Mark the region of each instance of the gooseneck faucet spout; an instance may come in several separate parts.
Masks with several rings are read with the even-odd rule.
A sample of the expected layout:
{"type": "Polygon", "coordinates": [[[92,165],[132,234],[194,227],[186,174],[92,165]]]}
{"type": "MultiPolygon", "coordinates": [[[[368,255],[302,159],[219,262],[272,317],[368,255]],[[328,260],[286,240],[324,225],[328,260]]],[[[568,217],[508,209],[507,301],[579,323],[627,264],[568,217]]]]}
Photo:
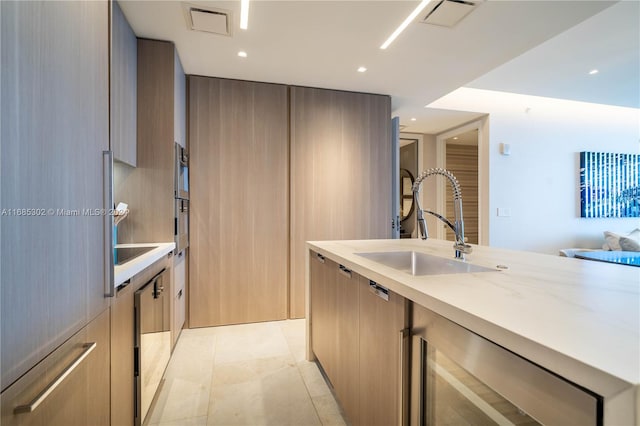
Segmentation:
{"type": "Polygon", "coordinates": [[[455,234],[455,241],[454,246],[456,258],[464,259],[464,254],[471,253],[472,247],[465,243],[462,204],[461,188],[459,182],[450,171],[440,168],[431,168],[422,172],[415,180],[412,188],[414,201],[417,208],[417,218],[419,230],[422,239],[428,239],[428,232],[424,216],[424,212],[434,215],[452,229],[455,234]],[[433,175],[441,175],[447,178],[452,186],[454,207],[455,221],[453,224],[446,218],[434,212],[427,210],[422,210],[419,201],[419,195],[420,187],[424,179],[433,175]]]}

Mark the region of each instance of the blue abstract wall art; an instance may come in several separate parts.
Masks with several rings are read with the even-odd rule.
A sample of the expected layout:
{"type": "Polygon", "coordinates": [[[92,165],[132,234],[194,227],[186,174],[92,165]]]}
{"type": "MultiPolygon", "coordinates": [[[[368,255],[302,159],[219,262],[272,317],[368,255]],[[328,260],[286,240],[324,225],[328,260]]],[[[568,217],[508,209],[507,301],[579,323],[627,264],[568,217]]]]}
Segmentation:
{"type": "Polygon", "coordinates": [[[640,155],[635,154],[580,152],[580,179],[581,217],[588,218],[613,218],[640,217],[640,155]]]}

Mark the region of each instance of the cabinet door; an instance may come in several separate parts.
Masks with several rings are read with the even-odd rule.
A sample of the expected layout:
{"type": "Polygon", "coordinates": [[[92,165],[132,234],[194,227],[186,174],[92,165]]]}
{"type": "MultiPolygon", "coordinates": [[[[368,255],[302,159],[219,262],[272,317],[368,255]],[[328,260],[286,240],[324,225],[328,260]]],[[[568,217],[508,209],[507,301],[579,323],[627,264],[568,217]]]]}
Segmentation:
{"type": "Polygon", "coordinates": [[[361,412],[360,408],[359,395],[362,390],[369,394],[369,389],[361,387],[359,381],[359,343],[360,339],[359,332],[359,275],[338,264],[335,306],[335,315],[337,319],[336,342],[336,363],[335,374],[332,381],[337,397],[351,424],[355,425],[366,424],[360,422],[361,412]]]}
{"type": "Polygon", "coordinates": [[[404,406],[402,398],[404,391],[402,384],[404,360],[403,353],[403,331],[407,323],[405,301],[401,296],[387,290],[366,278],[361,276],[359,285],[360,299],[359,335],[360,339],[359,353],[360,385],[360,424],[385,426],[399,424],[404,406]]]}
{"type": "Polygon", "coordinates": [[[112,8],[111,33],[112,40],[111,47],[111,101],[110,105],[111,115],[111,148],[114,154],[114,158],[136,167],[137,111],[137,39],[117,1],[113,1],[109,3],[112,8]]]}
{"type": "Polygon", "coordinates": [[[105,311],[72,337],[1,394],[2,415],[0,423],[4,426],[24,425],[81,426],[87,425],[98,426],[110,424],[110,394],[109,390],[110,370],[109,327],[109,309],[105,311]],[[65,372],[69,372],[61,381],[55,380],[65,372]],[[26,411],[30,404],[33,411],[26,411]]]}
{"type": "Polygon", "coordinates": [[[288,169],[288,126],[287,87],[282,85],[189,76],[189,102],[190,194],[189,301],[189,326],[196,327],[285,319],[287,315],[288,223],[289,174],[288,169]]]}
{"type": "Polygon", "coordinates": [[[174,104],[174,136],[175,142],[179,143],[182,147],[187,147],[186,134],[186,77],[176,49],[174,52],[174,104]]]}
{"type": "Polygon", "coordinates": [[[172,299],[174,306],[173,313],[174,311],[172,327],[172,348],[176,344],[181,331],[184,325],[185,319],[185,304],[186,296],[185,292],[186,286],[186,249],[174,256],[174,265],[173,269],[174,279],[174,284],[172,294],[172,299]]]}
{"type": "Polygon", "coordinates": [[[111,360],[114,367],[111,371],[111,421],[113,425],[122,426],[133,425],[135,416],[134,409],[134,339],[134,284],[132,283],[124,287],[120,287],[111,308],[111,360]]]}
{"type": "Polygon", "coordinates": [[[301,318],[305,316],[305,269],[306,241],[319,240],[391,238],[391,163],[390,98],[386,96],[298,87],[290,87],[290,98],[291,181],[290,224],[290,318],[301,318]]]}
{"type": "Polygon", "coordinates": [[[321,255],[313,252],[310,255],[310,262],[311,322],[312,349],[315,356],[320,363],[327,376],[331,378],[335,377],[336,371],[336,335],[337,327],[336,306],[337,264],[321,255]]]}
{"type": "Polygon", "coordinates": [[[104,256],[103,216],[88,215],[83,209],[103,209],[103,150],[109,150],[108,25],[108,2],[6,2],[2,1],[0,7],[2,49],[1,98],[1,163],[0,204],[4,213],[0,224],[2,281],[1,292],[1,338],[2,390],[7,387],[106,308],[109,302],[105,297],[104,256]]]}

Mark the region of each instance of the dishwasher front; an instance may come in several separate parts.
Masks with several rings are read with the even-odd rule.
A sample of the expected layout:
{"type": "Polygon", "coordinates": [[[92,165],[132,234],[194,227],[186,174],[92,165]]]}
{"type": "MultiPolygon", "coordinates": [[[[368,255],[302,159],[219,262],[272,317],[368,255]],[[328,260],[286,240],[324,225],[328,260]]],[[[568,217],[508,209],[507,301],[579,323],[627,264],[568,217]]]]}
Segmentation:
{"type": "Polygon", "coordinates": [[[143,424],[151,406],[155,394],[158,389],[170,357],[171,347],[169,307],[170,300],[169,287],[170,281],[169,270],[164,269],[135,293],[135,335],[134,358],[134,369],[136,389],[135,408],[135,424],[138,426],[143,424]]]}

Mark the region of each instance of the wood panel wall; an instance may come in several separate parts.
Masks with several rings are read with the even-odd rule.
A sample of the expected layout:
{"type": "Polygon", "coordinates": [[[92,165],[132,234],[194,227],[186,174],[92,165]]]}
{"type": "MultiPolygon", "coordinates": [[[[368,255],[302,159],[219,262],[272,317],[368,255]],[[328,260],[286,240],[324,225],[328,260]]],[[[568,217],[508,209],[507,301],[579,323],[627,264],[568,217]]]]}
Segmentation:
{"type": "MultiPolygon", "coordinates": [[[[446,149],[446,168],[454,174],[460,183],[462,190],[463,213],[465,236],[467,243],[478,244],[478,147],[475,145],[467,145],[447,144],[446,149]]],[[[455,216],[454,211],[452,190],[450,185],[447,181],[446,186],[446,217],[453,221],[455,216]]],[[[455,234],[446,226],[446,239],[451,241],[455,240],[455,234]]]]}
{"type": "Polygon", "coordinates": [[[305,241],[313,240],[391,238],[391,162],[390,97],[386,96],[301,87],[290,87],[291,166],[290,278],[290,318],[305,317],[305,241]]]}
{"type": "Polygon", "coordinates": [[[288,252],[289,231],[288,106],[286,86],[206,77],[190,76],[188,86],[190,166],[190,273],[189,326],[196,327],[285,319],[287,314],[288,252]]]}

